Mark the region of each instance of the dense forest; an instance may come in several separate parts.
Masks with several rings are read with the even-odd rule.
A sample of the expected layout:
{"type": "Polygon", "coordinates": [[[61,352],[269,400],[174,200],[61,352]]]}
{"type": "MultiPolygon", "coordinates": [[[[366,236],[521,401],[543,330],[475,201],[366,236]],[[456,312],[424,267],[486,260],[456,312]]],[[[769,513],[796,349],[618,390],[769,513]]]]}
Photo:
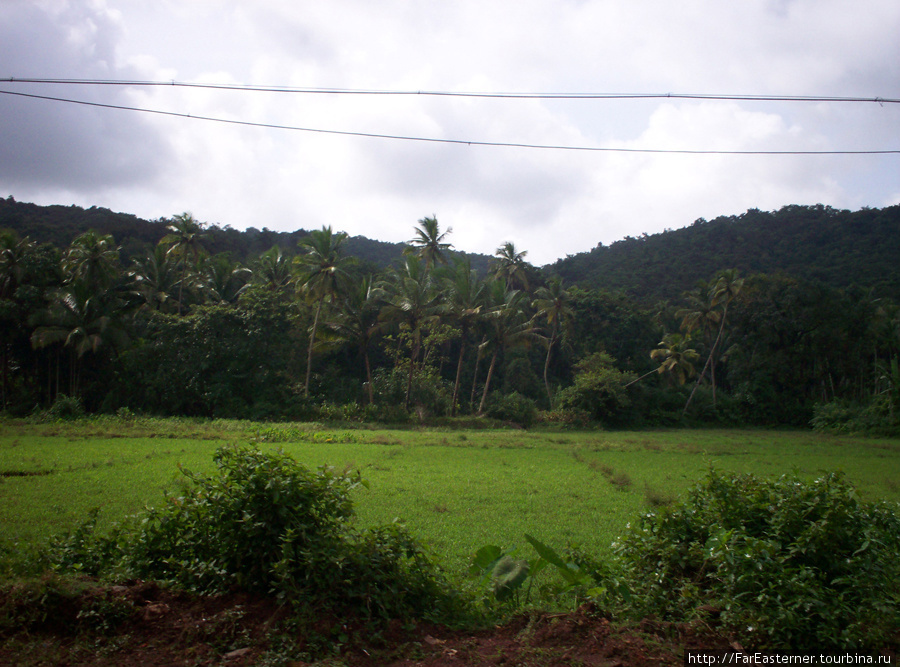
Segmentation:
{"type": "Polygon", "coordinates": [[[48,409],[52,415],[80,411],[274,419],[337,419],[405,422],[480,415],[528,426],[537,421],[567,426],[596,423],[614,427],[714,423],[813,425],[854,431],[895,432],[900,398],[900,311],[897,306],[900,207],[850,212],[799,206],[697,223],[687,229],[623,241],[540,268],[527,263],[527,252],[505,241],[491,258],[457,253],[435,217],[418,221],[407,244],[381,244],[327,228],[305,232],[241,231],[200,223],[187,213],[152,222],[98,208],[41,207],[8,199],[0,201],[0,364],[3,411],[18,415],[48,409]]]}
{"type": "Polygon", "coordinates": [[[897,268],[897,259],[900,255],[900,206],[851,212],[819,206],[787,206],[773,213],[752,209],[739,216],[719,217],[710,221],[698,219],[689,227],[636,238],[630,237],[607,246],[599,245],[591,251],[559,260],[550,269],[568,282],[624,291],[643,301],[674,299],[701,280],[708,279],[709,267],[729,267],[738,269],[744,275],[781,273],[843,289],[859,285],[871,289],[875,296],[900,300],[900,272],[897,268]]]}

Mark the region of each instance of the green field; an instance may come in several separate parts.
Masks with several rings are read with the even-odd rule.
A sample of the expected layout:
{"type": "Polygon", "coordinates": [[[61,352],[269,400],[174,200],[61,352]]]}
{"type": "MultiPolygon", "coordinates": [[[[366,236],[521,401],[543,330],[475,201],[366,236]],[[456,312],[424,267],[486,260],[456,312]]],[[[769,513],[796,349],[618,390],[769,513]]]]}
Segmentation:
{"type": "Polygon", "coordinates": [[[900,501],[900,441],[828,436],[806,432],[735,430],[686,430],[629,432],[546,432],[503,430],[337,430],[314,424],[259,425],[246,422],[100,418],[69,423],[33,424],[9,420],[0,421],[0,540],[35,545],[51,534],[77,525],[93,507],[100,507],[103,526],[161,500],[165,492],[177,493],[183,479],[178,464],[194,471],[213,471],[212,455],[219,445],[257,443],[263,450],[280,448],[305,465],[358,468],[370,485],[356,492],[357,520],[362,526],[402,519],[414,535],[436,552],[451,572],[461,572],[476,548],[491,543],[527,551],[522,535],[527,532],[558,548],[572,542],[601,554],[632,519],[655,504],[681,495],[711,467],[768,476],[793,473],[808,479],[827,471],[843,471],[864,499],[900,501]]]}

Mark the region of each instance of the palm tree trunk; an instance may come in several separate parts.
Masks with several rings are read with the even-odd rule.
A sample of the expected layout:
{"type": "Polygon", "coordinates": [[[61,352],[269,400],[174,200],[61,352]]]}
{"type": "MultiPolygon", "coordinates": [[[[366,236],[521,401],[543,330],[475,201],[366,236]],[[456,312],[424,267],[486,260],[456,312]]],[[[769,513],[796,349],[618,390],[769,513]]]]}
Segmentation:
{"type": "Polygon", "coordinates": [[[494,353],[493,353],[486,380],[481,400],[478,411],[478,415],[482,415],[486,401],[487,396],[498,353],[499,349],[495,349],[494,353]]]}
{"type": "Polygon", "coordinates": [[[705,365],[686,403],[683,411],[683,415],[686,414],[688,408],[693,398],[695,393],[712,361],[723,332],[728,308],[728,303],[726,302],[724,307],[719,329],[717,336],[710,351],[710,353],[705,365]]]}
{"type": "Polygon", "coordinates": [[[319,318],[323,300],[321,298],[317,304],[314,320],[310,336],[307,359],[307,365],[304,388],[304,396],[309,397],[309,386],[311,374],[311,368],[313,349],[317,328],[319,318]]]}
{"type": "Polygon", "coordinates": [[[363,349],[363,353],[364,361],[367,383],[366,382],[369,404],[370,405],[374,404],[374,397],[371,372],[370,361],[367,349],[363,349]]]}
{"type": "Polygon", "coordinates": [[[548,399],[548,409],[553,410],[552,399],[548,378],[548,372],[552,348],[555,341],[555,332],[551,337],[551,338],[548,344],[548,348],[543,371],[543,378],[548,399]]]}
{"type": "Polygon", "coordinates": [[[461,376],[461,372],[464,359],[465,345],[465,341],[463,338],[461,345],[458,361],[457,369],[454,386],[453,395],[451,406],[451,417],[455,417],[457,412],[457,401],[461,376]]]}
{"type": "Polygon", "coordinates": [[[408,411],[411,393],[412,382],[414,370],[415,361],[419,354],[419,349],[420,345],[418,341],[416,341],[412,350],[410,360],[410,365],[405,400],[404,405],[404,409],[408,411]]]}
{"type": "Polygon", "coordinates": [[[451,406],[451,417],[455,417],[457,410],[457,401],[461,376],[461,372],[464,359],[464,355],[466,344],[466,331],[464,326],[462,331],[460,351],[458,361],[451,406]]]}
{"type": "MultiPolygon", "coordinates": [[[[481,346],[479,345],[478,349],[479,351],[476,357],[476,362],[474,371],[473,376],[473,381],[471,393],[470,398],[470,411],[474,409],[474,405],[476,393],[477,385],[477,379],[481,356],[480,351],[481,346]]],[[[484,343],[485,339],[482,340],[482,346],[484,343]]]]}
{"type": "Polygon", "coordinates": [[[179,283],[178,310],[179,317],[182,313],[182,305],[183,287],[186,276],[186,260],[187,259],[183,258],[183,265],[181,279],[179,283]]]}

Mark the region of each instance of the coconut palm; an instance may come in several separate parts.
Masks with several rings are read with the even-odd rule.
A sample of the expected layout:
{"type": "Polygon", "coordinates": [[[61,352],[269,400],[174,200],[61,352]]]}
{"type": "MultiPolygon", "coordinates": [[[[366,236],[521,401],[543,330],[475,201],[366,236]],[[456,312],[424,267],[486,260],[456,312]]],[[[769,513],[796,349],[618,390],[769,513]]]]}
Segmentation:
{"type": "Polygon", "coordinates": [[[252,276],[252,270],[232,261],[225,255],[218,255],[204,261],[201,267],[201,287],[206,298],[216,303],[234,303],[249,287],[249,282],[252,276]]]}
{"type": "Polygon", "coordinates": [[[114,289],[95,291],[85,280],[78,280],[59,288],[52,296],[47,309],[37,314],[34,323],[38,325],[31,337],[32,346],[37,349],[60,343],[70,351],[70,364],[69,393],[78,396],[81,390],[82,360],[87,353],[97,354],[101,349],[121,349],[127,344],[128,338],[122,322],[124,304],[114,289]]]}
{"type": "Polygon", "coordinates": [[[548,407],[552,408],[552,398],[548,378],[548,373],[551,356],[554,346],[569,327],[574,317],[574,311],[571,305],[571,294],[564,288],[562,279],[551,280],[548,286],[538,288],[532,306],[535,310],[537,319],[545,319],[549,334],[547,338],[547,353],[544,364],[543,377],[548,399],[548,407]]]}
{"type": "Polygon", "coordinates": [[[676,333],[668,333],[658,345],[650,354],[651,358],[660,362],[660,366],[655,372],[668,374],[671,379],[678,385],[682,385],[696,374],[696,370],[693,364],[700,359],[699,353],[691,347],[691,337],[676,333]]]}
{"type": "Polygon", "coordinates": [[[411,348],[404,408],[408,410],[416,365],[421,351],[423,330],[427,326],[438,321],[439,316],[440,296],[434,288],[434,284],[425,264],[416,256],[408,254],[401,269],[392,271],[387,280],[383,282],[385,305],[380,314],[382,321],[393,323],[409,331],[411,348]]]}
{"type": "Polygon", "coordinates": [[[406,254],[414,254],[425,261],[426,269],[431,269],[437,264],[447,264],[447,254],[453,245],[444,241],[452,232],[452,228],[448,228],[446,232],[441,233],[437,218],[433,216],[419,220],[419,227],[414,228],[416,236],[408,242],[410,247],[405,250],[406,254]]]}
{"type": "Polygon", "coordinates": [[[496,258],[493,262],[495,279],[503,280],[507,290],[516,289],[529,290],[527,270],[527,264],[524,259],[528,251],[518,251],[512,242],[506,242],[495,251],[496,258]]]}
{"type": "Polygon", "coordinates": [[[469,334],[473,328],[481,318],[484,305],[485,283],[478,278],[477,272],[471,268],[471,260],[467,258],[457,260],[452,273],[447,276],[443,285],[445,297],[443,311],[451,323],[459,327],[461,338],[451,409],[451,417],[456,415],[461,375],[469,334]]]}
{"type": "Polygon", "coordinates": [[[324,226],[321,230],[313,231],[298,243],[304,253],[295,258],[295,264],[299,270],[298,287],[315,305],[314,318],[310,333],[304,389],[304,395],[308,397],[314,344],[322,308],[326,302],[333,302],[348,280],[344,268],[346,260],[341,253],[342,246],[349,236],[344,232],[333,233],[331,226],[324,226]]]}
{"type": "Polygon", "coordinates": [[[284,291],[289,287],[294,278],[291,267],[291,262],[279,246],[275,246],[260,255],[258,263],[254,272],[254,278],[269,291],[284,291]]]}
{"type": "Polygon", "coordinates": [[[67,282],[81,282],[89,290],[101,290],[109,288],[118,276],[120,271],[119,260],[119,250],[111,235],[102,235],[92,231],[88,231],[77,237],[72,243],[63,257],[62,266],[67,282]]]}
{"type": "MultiPolygon", "coordinates": [[[[692,335],[696,332],[701,332],[708,352],[712,350],[715,336],[722,319],[722,306],[714,299],[715,283],[711,284],[706,281],[699,281],[695,289],[684,294],[689,305],[676,311],[675,316],[681,320],[681,330],[688,335],[692,335]]],[[[716,359],[713,355],[710,360],[709,368],[711,385],[715,388],[716,382],[716,359]]]]}
{"type": "Polygon", "coordinates": [[[369,404],[374,403],[373,385],[369,353],[371,342],[385,324],[379,320],[379,307],[383,292],[375,284],[372,276],[367,276],[347,290],[340,301],[339,308],[334,317],[327,322],[327,326],[345,341],[356,344],[363,363],[366,381],[365,385],[369,404]]]}
{"type": "Polygon", "coordinates": [[[132,288],[145,308],[166,312],[170,312],[174,303],[174,295],[179,284],[179,271],[175,260],[164,245],[159,244],[143,256],[136,258],[128,273],[132,283],[132,288]]]}
{"type": "Polygon", "coordinates": [[[181,277],[179,282],[177,314],[182,314],[183,305],[184,287],[188,278],[189,268],[196,268],[200,257],[204,251],[202,243],[206,236],[203,224],[194,219],[191,213],[186,212],[179,215],[173,216],[166,228],[171,232],[161,239],[161,243],[169,246],[169,252],[179,259],[181,267],[181,277]]]}
{"type": "Polygon", "coordinates": [[[21,283],[26,271],[25,261],[28,254],[34,249],[35,245],[28,237],[19,238],[17,234],[11,230],[3,230],[0,234],[0,299],[11,298],[21,283]]]}
{"type": "Polygon", "coordinates": [[[486,339],[481,347],[481,351],[491,350],[491,359],[477,414],[483,413],[486,400],[498,357],[503,352],[509,349],[529,345],[535,336],[534,326],[526,310],[529,304],[526,293],[518,290],[507,290],[502,282],[496,280],[490,287],[490,305],[485,313],[486,331],[486,339]]]}
{"type": "MultiPolygon", "coordinates": [[[[737,297],[744,283],[744,278],[739,278],[737,269],[731,269],[720,272],[710,291],[711,297],[711,303],[715,306],[722,305],[722,311],[717,334],[711,348],[705,365],[685,405],[684,412],[685,414],[699,385],[712,362],[723,335],[729,305],[737,297]]],[[[713,407],[716,407],[716,396],[715,385],[713,385],[713,407]]]]}

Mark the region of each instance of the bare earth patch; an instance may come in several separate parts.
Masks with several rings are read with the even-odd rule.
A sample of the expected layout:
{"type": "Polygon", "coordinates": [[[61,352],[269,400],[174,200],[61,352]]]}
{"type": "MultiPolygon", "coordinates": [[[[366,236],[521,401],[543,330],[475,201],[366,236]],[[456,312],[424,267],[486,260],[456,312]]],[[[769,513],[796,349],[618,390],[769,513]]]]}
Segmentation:
{"type": "Polygon", "coordinates": [[[120,667],[190,665],[225,665],[237,667],[253,665],[287,665],[298,667],[314,664],[355,667],[430,667],[506,665],[551,667],[558,665],[592,667],[607,666],[682,665],[684,648],[729,648],[729,641],[698,625],[646,622],[634,627],[618,627],[586,606],[572,613],[534,613],[519,615],[503,625],[465,632],[428,624],[405,625],[398,622],[379,635],[370,636],[346,619],[320,619],[307,637],[285,630],[285,612],[273,600],[240,594],[206,597],[171,591],[147,582],[132,582],[126,586],[92,586],[43,617],[28,616],[28,609],[16,609],[7,590],[0,593],[1,608],[29,620],[0,634],[0,665],[32,666],[53,665],[120,667]],[[323,637],[341,637],[342,644],[330,642],[323,637]],[[320,662],[311,661],[310,655],[318,655],[320,662]]]}

